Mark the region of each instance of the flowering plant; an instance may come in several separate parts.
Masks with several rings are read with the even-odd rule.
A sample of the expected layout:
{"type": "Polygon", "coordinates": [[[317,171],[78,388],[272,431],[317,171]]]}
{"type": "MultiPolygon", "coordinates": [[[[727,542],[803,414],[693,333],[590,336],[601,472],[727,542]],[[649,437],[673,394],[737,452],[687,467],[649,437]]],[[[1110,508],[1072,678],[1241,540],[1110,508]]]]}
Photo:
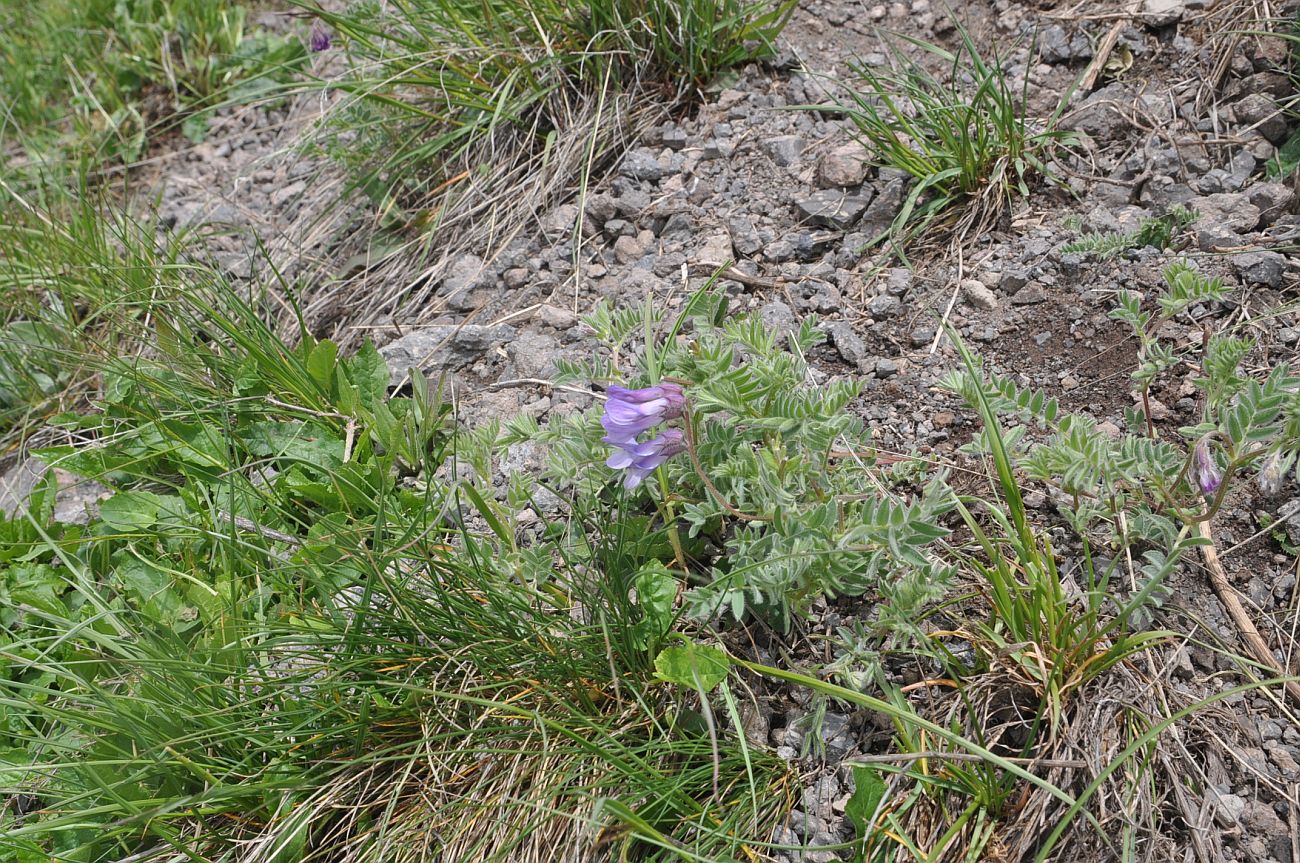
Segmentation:
{"type": "MultiPolygon", "coordinates": [[[[952,571],[926,548],[947,533],[941,522],[953,499],[941,473],[915,486],[916,472],[881,467],[862,419],[846,410],[860,389],[856,379],[822,380],[802,358],[824,338],[810,319],[785,339],[757,319],[725,319],[724,299],[701,293],[675,321],[666,322],[650,307],[619,313],[601,305],[587,320],[612,356],[626,356],[632,339],[662,327],[671,337],[642,344],[638,362],[646,379],[662,382],[635,390],[612,384],[598,422],[591,415],[552,421],[544,430],[527,418],[508,424],[504,444],[545,441],[551,454],[547,477],[570,496],[576,512],[599,513],[607,534],[626,537],[616,559],[633,573],[652,559],[668,564],[673,575],[692,586],[683,595],[686,611],[698,619],[756,614],[784,628],[822,596],[871,594],[881,598],[885,618],[912,619],[924,602],[942,593],[952,571]],[[624,489],[636,491],[615,515],[604,501],[610,475],[590,469],[600,463],[620,473],[624,489]],[[662,467],[662,483],[644,483],[645,478],[662,467]]],[[[616,378],[619,372],[602,357],[589,362],[563,364],[561,380],[580,381],[616,378]]]]}

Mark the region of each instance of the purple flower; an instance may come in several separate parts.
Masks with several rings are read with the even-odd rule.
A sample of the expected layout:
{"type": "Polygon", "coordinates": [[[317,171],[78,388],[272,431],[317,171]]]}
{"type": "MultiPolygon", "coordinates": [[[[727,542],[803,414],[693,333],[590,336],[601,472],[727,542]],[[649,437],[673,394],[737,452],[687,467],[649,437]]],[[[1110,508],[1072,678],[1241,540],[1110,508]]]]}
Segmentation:
{"type": "Polygon", "coordinates": [[[645,478],[668,459],[686,450],[683,432],[677,429],[667,429],[647,442],[639,443],[634,440],[616,443],[616,450],[605,462],[609,468],[625,470],[624,485],[627,490],[635,489],[645,478]]]}
{"type": "Polygon", "coordinates": [[[681,416],[686,404],[681,387],[671,383],[662,383],[655,386],[633,390],[611,385],[608,389],[608,398],[601,421],[607,433],[604,441],[618,446],[635,441],[636,437],[661,422],[681,416]]]}
{"type": "Polygon", "coordinates": [[[1202,495],[1207,497],[1214,494],[1218,490],[1222,480],[1222,474],[1212,454],[1207,440],[1203,439],[1197,443],[1193,455],[1192,475],[1197,486],[1202,495]]]}
{"type": "Polygon", "coordinates": [[[310,48],[312,52],[319,53],[330,49],[332,45],[332,38],[330,33],[323,23],[318,20],[313,22],[310,35],[310,48]]]}

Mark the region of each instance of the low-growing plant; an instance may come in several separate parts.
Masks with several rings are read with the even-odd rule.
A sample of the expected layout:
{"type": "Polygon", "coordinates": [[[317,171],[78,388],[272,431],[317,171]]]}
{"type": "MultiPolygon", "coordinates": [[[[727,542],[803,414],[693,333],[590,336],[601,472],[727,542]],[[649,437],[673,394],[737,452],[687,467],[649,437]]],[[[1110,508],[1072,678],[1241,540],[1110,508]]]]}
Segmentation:
{"type": "Polygon", "coordinates": [[[1061,246],[1061,253],[1089,254],[1104,259],[1112,258],[1128,250],[1152,247],[1161,250],[1169,248],[1177,236],[1197,218],[1196,212],[1180,205],[1175,205],[1163,216],[1143,218],[1136,229],[1126,232],[1111,231],[1086,233],[1078,239],[1061,246]]]}
{"type": "MultiPolygon", "coordinates": [[[[723,300],[701,291],[660,337],[661,315],[649,306],[617,313],[602,305],[587,319],[613,358],[627,354],[634,337],[643,336],[636,378],[680,388],[680,456],[657,463],[640,486],[648,497],[623,496],[618,517],[662,526],[660,553],[680,578],[695,585],[683,597],[689,614],[704,621],[725,614],[739,620],[752,613],[785,630],[820,597],[882,594],[894,620],[913,619],[925,604],[943,594],[951,570],[928,551],[947,532],[940,519],[954,504],[941,471],[914,489],[908,470],[893,475],[879,463],[862,420],[845,410],[858,393],[859,382],[844,378],[812,384],[805,355],[824,339],[811,318],[788,335],[789,347],[759,319],[726,320],[723,300]]],[[[537,440],[550,446],[546,477],[569,492],[579,513],[610,506],[612,474],[599,466],[610,455],[610,438],[591,414],[550,423],[544,430],[527,418],[508,423],[503,445],[537,440]]],[[[559,379],[613,381],[621,372],[603,358],[590,363],[564,364],[559,379]]],[[[525,488],[514,492],[525,501],[525,488]]]]}
{"type": "Polygon", "coordinates": [[[918,39],[897,37],[923,56],[947,64],[947,75],[934,76],[921,60],[911,58],[893,41],[885,40],[891,66],[882,68],[859,62],[851,67],[854,79],[848,88],[848,101],[839,102],[835,108],[846,117],[877,165],[903,171],[912,183],[887,235],[899,248],[940,218],[950,217],[960,206],[967,209],[959,218],[972,225],[993,220],[1012,197],[1029,195],[1030,185],[1040,179],[1055,179],[1049,165],[1054,147],[1071,137],[1056,125],[1069,95],[1063,96],[1055,112],[1039,121],[1026,116],[1027,90],[1015,93],[998,58],[985,60],[968,31],[958,23],[959,46],[955,52],[918,39]]]}

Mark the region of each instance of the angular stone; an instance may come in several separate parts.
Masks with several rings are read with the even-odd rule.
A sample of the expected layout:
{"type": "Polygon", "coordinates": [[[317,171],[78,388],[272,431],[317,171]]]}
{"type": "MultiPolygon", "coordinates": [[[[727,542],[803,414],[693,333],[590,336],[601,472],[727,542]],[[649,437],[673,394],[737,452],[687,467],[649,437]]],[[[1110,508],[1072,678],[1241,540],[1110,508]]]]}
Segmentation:
{"type": "Polygon", "coordinates": [[[797,201],[796,205],[802,219],[812,224],[838,230],[846,230],[860,219],[870,203],[870,194],[860,195],[853,195],[837,190],[828,189],[815,192],[807,198],[797,201]]]}
{"type": "Polygon", "coordinates": [[[463,254],[452,260],[436,294],[445,300],[450,308],[461,311],[475,307],[475,301],[471,295],[477,289],[485,286],[494,275],[486,269],[482,259],[472,254],[463,254]]]}
{"type": "Polygon", "coordinates": [[[817,173],[819,185],[824,189],[853,187],[862,185],[866,177],[868,167],[865,149],[859,144],[854,143],[839,147],[824,155],[818,162],[817,173]]]}
{"type": "Polygon", "coordinates": [[[994,310],[998,305],[998,298],[987,286],[977,279],[965,279],[960,284],[961,292],[964,300],[973,307],[984,310],[994,310]]]}
{"type": "Polygon", "coordinates": [[[1268,251],[1254,251],[1233,256],[1232,263],[1238,274],[1246,284],[1261,285],[1276,289],[1281,287],[1286,267],[1286,258],[1279,253],[1268,251]]]}
{"type": "Polygon", "coordinates": [[[1029,283],[1023,288],[1011,297],[1011,304],[1017,306],[1021,306],[1041,304],[1046,301],[1046,294],[1042,286],[1036,283],[1029,283]]]}
{"type": "Polygon", "coordinates": [[[1265,227],[1273,225],[1280,217],[1293,211],[1296,204],[1296,195],[1291,188],[1281,183],[1269,182],[1259,184],[1247,190],[1249,202],[1260,211],[1260,226],[1265,227]]]}
{"type": "Polygon", "coordinates": [[[869,355],[864,341],[854,330],[851,324],[845,321],[833,321],[825,324],[825,330],[837,351],[844,360],[865,373],[869,355]]]}
{"type": "Polygon", "coordinates": [[[629,264],[639,259],[645,254],[645,250],[634,236],[619,236],[614,244],[614,256],[616,261],[621,264],[629,264]]]}
{"type": "Polygon", "coordinates": [[[661,139],[664,146],[675,151],[684,149],[688,139],[685,131],[678,127],[671,127],[663,132],[661,139]]]}
{"type": "Polygon", "coordinates": [[[656,182],[662,178],[665,172],[654,153],[647,149],[642,148],[629,151],[624,157],[619,169],[619,173],[632,179],[656,182]]]}
{"type": "Polygon", "coordinates": [[[891,318],[901,314],[903,310],[903,304],[897,297],[887,294],[873,297],[868,303],[867,312],[876,320],[891,318]]]}
{"type": "Polygon", "coordinates": [[[1167,26],[1181,20],[1187,8],[1187,0],[1144,0],[1141,12],[1146,23],[1150,26],[1158,28],[1167,26]]]}
{"type": "Polygon", "coordinates": [[[1234,105],[1234,112],[1239,124],[1255,128],[1270,142],[1276,145],[1284,142],[1288,136],[1288,125],[1277,105],[1272,99],[1262,93],[1248,93],[1234,105]]]}
{"type": "Polygon", "coordinates": [[[440,325],[416,330],[379,349],[390,369],[390,385],[396,386],[406,378],[408,369],[416,368],[423,372],[437,374],[466,365],[496,346],[502,345],[514,339],[516,330],[508,325],[440,325]]]}
{"type": "Polygon", "coordinates": [[[797,163],[806,145],[804,139],[798,136],[788,135],[773,138],[767,141],[765,145],[766,151],[776,164],[783,167],[789,167],[797,163]]]}

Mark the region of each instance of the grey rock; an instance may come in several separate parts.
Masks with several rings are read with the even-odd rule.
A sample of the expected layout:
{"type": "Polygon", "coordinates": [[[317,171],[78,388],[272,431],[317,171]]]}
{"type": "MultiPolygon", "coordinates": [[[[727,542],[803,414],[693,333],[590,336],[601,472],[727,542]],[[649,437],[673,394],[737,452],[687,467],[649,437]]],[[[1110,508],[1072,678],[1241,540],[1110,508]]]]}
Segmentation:
{"type": "Polygon", "coordinates": [[[1059,64],[1077,60],[1090,59],[1093,55],[1091,44],[1086,34],[1081,32],[1069,33],[1060,25],[1052,25],[1039,33],[1039,53],[1042,61],[1049,64],[1059,64]]]}
{"type": "Polygon", "coordinates": [[[585,204],[585,213],[587,218],[599,226],[603,226],[608,221],[616,217],[617,207],[614,197],[604,193],[597,193],[589,196],[585,204]]]}
{"type": "Polygon", "coordinates": [[[1263,227],[1271,226],[1282,216],[1292,212],[1296,204],[1296,195],[1291,188],[1281,183],[1269,182],[1255,185],[1246,191],[1250,203],[1260,211],[1259,224],[1263,227]]]}
{"type": "Polygon", "coordinates": [[[506,325],[440,325],[416,330],[379,349],[390,370],[390,385],[396,385],[406,378],[408,369],[415,368],[427,373],[440,373],[464,366],[480,357],[489,350],[513,340],[516,334],[515,328],[506,325]]]}
{"type": "Polygon", "coordinates": [[[449,307],[455,310],[462,311],[472,308],[476,305],[472,295],[477,288],[486,287],[493,274],[486,270],[482,259],[472,254],[465,254],[457,257],[450,263],[436,294],[446,300],[449,307]]]}
{"type": "Polygon", "coordinates": [[[1240,193],[1217,193],[1193,199],[1189,205],[1198,213],[1197,225],[1212,224],[1223,226],[1237,233],[1243,233],[1253,230],[1260,220],[1260,209],[1251,203],[1247,195],[1240,193]]]}
{"type": "Polygon", "coordinates": [[[1224,828],[1233,826],[1239,822],[1246,809],[1247,803],[1245,799],[1235,794],[1229,793],[1224,786],[1210,786],[1208,796],[1215,807],[1215,818],[1224,828]]]}
{"type": "Polygon", "coordinates": [[[526,286],[529,281],[529,272],[527,268],[521,267],[515,267],[505,271],[502,276],[503,282],[506,288],[513,290],[517,290],[526,286]]]}
{"type": "Polygon", "coordinates": [[[868,167],[867,156],[863,147],[857,143],[839,147],[824,155],[818,162],[817,171],[818,183],[824,188],[845,188],[859,186],[865,181],[868,167]]]}
{"type": "Polygon", "coordinates": [[[1087,98],[1079,108],[1062,120],[1062,128],[1083,132],[1100,142],[1107,142],[1118,138],[1131,128],[1131,123],[1119,107],[1129,102],[1131,98],[1123,85],[1117,81],[1097,91],[1087,98]]]}
{"type": "Polygon", "coordinates": [[[862,217],[870,201],[870,195],[850,195],[844,192],[831,189],[814,192],[811,196],[797,201],[796,205],[801,217],[812,224],[837,230],[846,230],[862,217]]]}
{"type": "Polygon", "coordinates": [[[9,519],[25,511],[29,497],[38,482],[42,479],[48,468],[43,462],[35,458],[29,458],[14,466],[0,477],[0,511],[9,519]]]}
{"type": "Polygon", "coordinates": [[[694,235],[696,228],[695,221],[686,212],[677,212],[670,216],[659,233],[661,238],[673,240],[687,240],[694,235]]]}
{"type": "Polygon", "coordinates": [[[1144,0],[1141,11],[1144,21],[1151,27],[1161,28],[1180,21],[1187,10],[1189,0],[1144,0]]]}
{"type": "Polygon", "coordinates": [[[796,164],[806,145],[805,140],[799,136],[787,135],[772,138],[765,143],[765,150],[776,164],[783,167],[789,167],[796,164]]]}
{"type": "Polygon", "coordinates": [[[1229,227],[1215,223],[1206,223],[1196,227],[1196,236],[1197,246],[1201,251],[1212,252],[1239,246],[1241,242],[1240,237],[1229,227]]]}
{"type": "MultiPolygon", "coordinates": [[[[57,486],[51,519],[60,524],[85,525],[98,514],[99,504],[114,493],[107,486],[56,468],[54,473],[57,486]]],[[[31,456],[19,463],[0,477],[0,511],[8,518],[14,518],[27,512],[31,493],[50,470],[45,463],[31,456]]]]}
{"type": "Polygon", "coordinates": [[[1011,297],[1011,304],[1017,306],[1023,306],[1040,304],[1046,301],[1046,294],[1042,286],[1036,283],[1029,283],[1023,288],[1011,297]]]}
{"type": "Polygon", "coordinates": [[[541,223],[542,230],[547,237],[561,239],[571,236],[577,221],[578,207],[574,204],[564,204],[556,207],[542,218],[541,223]]]}
{"type": "Polygon", "coordinates": [[[571,310],[548,304],[544,304],[537,311],[537,319],[542,325],[552,327],[557,330],[567,330],[578,323],[578,315],[571,310]]]}
{"type": "Polygon", "coordinates": [[[893,376],[900,371],[900,365],[896,360],[888,358],[882,358],[876,361],[874,369],[876,376],[881,379],[885,379],[893,376]]]}
{"type": "Polygon", "coordinates": [[[553,336],[524,330],[507,345],[507,355],[514,365],[516,377],[548,379],[552,377],[556,371],[554,361],[561,352],[559,341],[553,336]]]}
{"type": "Polygon", "coordinates": [[[998,286],[1001,291],[1009,296],[1013,296],[1028,283],[1028,275],[1026,271],[1018,268],[1006,268],[1002,273],[998,282],[998,286]]]}
{"type": "Polygon", "coordinates": [[[877,190],[876,194],[858,226],[858,230],[873,238],[891,227],[901,207],[907,187],[908,181],[900,178],[895,178],[889,180],[877,190]]]}
{"type": "Polygon", "coordinates": [[[998,298],[987,286],[977,279],[965,279],[960,284],[960,289],[964,300],[973,307],[984,310],[992,310],[998,307],[998,298]]]}
{"type": "Polygon", "coordinates": [[[634,225],[626,220],[614,218],[604,222],[603,231],[606,237],[613,239],[626,236],[635,236],[637,231],[634,225]]]}
{"type": "Polygon", "coordinates": [[[614,256],[616,261],[621,264],[628,264],[638,260],[645,254],[645,249],[634,236],[619,236],[614,244],[614,256]]]}
{"type": "Polygon", "coordinates": [[[913,276],[912,271],[906,268],[892,268],[888,273],[886,283],[886,293],[901,298],[911,289],[913,282],[913,276]]]}
{"type": "Polygon", "coordinates": [[[1244,96],[1232,107],[1239,124],[1255,128],[1272,144],[1281,144],[1288,138],[1288,123],[1272,98],[1264,94],[1256,92],[1244,96]]]}
{"type": "Polygon", "coordinates": [[[762,240],[751,217],[746,214],[729,219],[728,225],[732,238],[732,243],[736,252],[742,255],[749,256],[757,252],[762,246],[762,240]]]}
{"type": "Polygon", "coordinates": [[[671,127],[663,132],[661,138],[662,144],[666,147],[672,150],[677,151],[684,149],[687,143],[688,137],[685,131],[678,127],[671,127]]]}
{"type": "Polygon", "coordinates": [[[1244,282],[1253,285],[1263,285],[1276,289],[1281,287],[1286,267],[1286,258],[1279,253],[1268,251],[1254,251],[1233,256],[1232,265],[1244,282]]]}
{"type": "Polygon", "coordinates": [[[798,322],[792,309],[785,303],[778,301],[773,301],[762,306],[759,311],[759,316],[768,330],[778,335],[778,340],[797,330],[798,322]]]}
{"type": "Polygon", "coordinates": [[[909,338],[913,347],[921,347],[928,346],[933,340],[935,336],[935,330],[930,327],[919,327],[910,333],[909,338]]]}
{"type": "Polygon", "coordinates": [[[620,174],[633,179],[654,182],[659,181],[664,175],[664,170],[655,154],[650,150],[643,148],[639,148],[630,151],[625,155],[619,169],[620,174]]]}
{"type": "Polygon", "coordinates": [[[901,314],[903,310],[903,305],[899,298],[891,295],[886,294],[872,298],[869,302],[867,308],[868,313],[877,320],[891,318],[901,314]]]}
{"type": "Polygon", "coordinates": [[[845,321],[833,321],[825,324],[825,330],[837,351],[844,360],[860,370],[865,371],[869,354],[864,341],[854,330],[851,324],[845,321]]]}

